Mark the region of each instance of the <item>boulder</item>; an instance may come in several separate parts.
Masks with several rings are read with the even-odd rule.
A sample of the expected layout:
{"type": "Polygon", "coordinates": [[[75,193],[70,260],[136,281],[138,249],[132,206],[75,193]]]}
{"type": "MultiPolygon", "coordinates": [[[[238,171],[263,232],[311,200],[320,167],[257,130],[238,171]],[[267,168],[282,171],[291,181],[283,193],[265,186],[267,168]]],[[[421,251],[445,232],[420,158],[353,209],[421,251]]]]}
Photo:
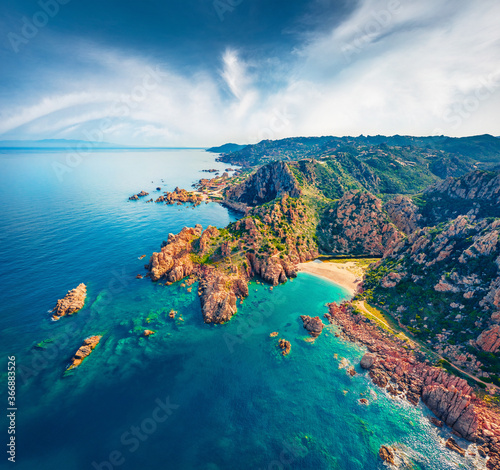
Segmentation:
{"type": "Polygon", "coordinates": [[[303,322],[303,326],[309,333],[313,338],[318,337],[321,333],[324,326],[319,316],[313,317],[303,315],[300,317],[303,322]]]}
{"type": "Polygon", "coordinates": [[[366,370],[371,368],[374,364],[376,360],[376,355],[375,355],[371,353],[366,353],[362,358],[360,362],[361,369],[362,368],[366,370]]]}

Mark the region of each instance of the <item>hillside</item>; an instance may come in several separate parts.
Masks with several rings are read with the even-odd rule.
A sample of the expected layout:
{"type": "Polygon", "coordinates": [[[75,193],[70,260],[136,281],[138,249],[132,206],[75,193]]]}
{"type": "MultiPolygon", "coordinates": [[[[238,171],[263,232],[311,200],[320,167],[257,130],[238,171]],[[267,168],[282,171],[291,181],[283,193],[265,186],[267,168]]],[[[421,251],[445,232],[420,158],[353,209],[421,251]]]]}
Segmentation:
{"type": "Polygon", "coordinates": [[[363,296],[384,308],[408,327],[413,334],[432,345],[433,349],[451,359],[454,363],[487,380],[499,383],[500,362],[495,353],[500,349],[500,243],[500,211],[498,202],[500,195],[500,174],[476,171],[458,179],[449,179],[431,187],[415,199],[420,206],[413,205],[407,213],[406,221],[413,221],[415,230],[408,232],[408,236],[386,254],[380,262],[370,270],[365,279],[363,296]]]}
{"type": "Polygon", "coordinates": [[[494,170],[500,165],[500,139],[487,135],[462,138],[438,137],[416,137],[395,135],[390,137],[382,136],[337,137],[330,136],[289,138],[275,141],[264,140],[254,145],[249,145],[240,150],[224,153],[219,159],[224,162],[249,168],[260,166],[274,161],[297,162],[306,159],[313,161],[309,174],[331,194],[326,197],[340,197],[337,180],[351,189],[364,189],[378,195],[412,194],[422,191],[431,184],[445,178],[462,176],[475,169],[494,170]]]}

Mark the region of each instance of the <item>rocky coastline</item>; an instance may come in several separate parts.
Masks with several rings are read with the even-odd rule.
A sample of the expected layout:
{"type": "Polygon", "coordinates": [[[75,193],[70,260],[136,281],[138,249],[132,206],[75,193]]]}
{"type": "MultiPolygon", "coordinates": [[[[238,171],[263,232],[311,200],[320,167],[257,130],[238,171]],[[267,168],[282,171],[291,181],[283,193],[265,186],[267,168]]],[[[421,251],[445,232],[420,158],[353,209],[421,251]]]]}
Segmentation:
{"type": "Polygon", "coordinates": [[[430,365],[416,347],[386,332],[365,317],[356,313],[351,303],[347,302],[340,305],[333,303],[329,305],[329,313],[325,314],[330,323],[340,326],[341,331],[340,335],[345,339],[367,347],[368,351],[362,359],[360,365],[364,369],[368,370],[372,381],[378,386],[386,389],[390,395],[404,399],[415,405],[421,400],[437,417],[451,428],[457,435],[478,444],[478,452],[488,456],[487,469],[491,470],[500,468],[500,416],[476,396],[467,381],[451,374],[440,368],[430,365]]]}
{"type": "MultiPolygon", "coordinates": [[[[362,191],[347,191],[333,203],[317,205],[310,195],[318,190],[306,185],[307,172],[300,174],[301,165],[273,162],[249,173],[243,181],[228,179],[227,175],[200,182],[200,191],[210,198],[244,212],[243,218],[223,229],[212,227],[185,227],[179,234],[169,234],[168,240],[162,244],[161,251],[153,254],[146,268],[152,281],[164,280],[167,285],[188,277],[199,282],[198,289],[204,322],[209,323],[226,323],[237,311],[238,301],[248,296],[248,282],[256,277],[274,286],[296,276],[299,264],[317,257],[320,251],[333,255],[367,255],[384,257],[377,265],[397,256],[400,251],[424,233],[434,236],[435,230],[421,231],[426,214],[407,196],[398,196],[385,204],[377,197],[362,191]]],[[[357,314],[350,303],[340,305],[330,304],[327,319],[341,327],[343,337],[367,347],[369,351],[359,364],[366,369],[375,384],[386,389],[390,395],[404,399],[417,406],[420,400],[437,416],[431,421],[438,426],[447,425],[459,436],[477,443],[479,453],[488,457],[487,469],[500,469],[500,420],[498,415],[477,397],[467,381],[430,364],[416,347],[382,330],[364,316],[357,314]]],[[[477,338],[477,344],[485,351],[495,351],[500,343],[500,332],[493,318],[492,327],[477,338]]],[[[404,277],[404,273],[395,272],[389,265],[382,277],[374,281],[386,288],[394,288],[404,277]]],[[[312,341],[320,335],[323,327],[321,319],[305,315],[300,318],[312,341]]],[[[285,356],[290,350],[285,340],[280,340],[278,346],[285,356]]],[[[446,446],[461,454],[460,447],[450,439],[446,446]]],[[[447,254],[444,244],[436,249],[443,260],[447,254]]],[[[478,236],[471,243],[482,244],[482,238],[478,236]]],[[[474,249],[467,256],[474,258],[478,249],[474,249]]],[[[490,303],[498,306],[496,296],[490,303]]],[[[494,221],[490,231],[497,227],[494,221]]]]}

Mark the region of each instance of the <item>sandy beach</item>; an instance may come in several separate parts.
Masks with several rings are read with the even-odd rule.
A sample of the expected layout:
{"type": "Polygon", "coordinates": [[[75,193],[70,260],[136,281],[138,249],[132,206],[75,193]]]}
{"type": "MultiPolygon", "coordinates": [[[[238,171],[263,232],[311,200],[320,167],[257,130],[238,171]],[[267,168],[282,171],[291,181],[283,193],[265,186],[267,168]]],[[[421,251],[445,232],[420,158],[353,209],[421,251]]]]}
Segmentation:
{"type": "Polygon", "coordinates": [[[344,263],[332,262],[325,261],[325,262],[312,261],[310,262],[302,263],[298,264],[299,272],[305,272],[322,277],[336,283],[349,291],[353,296],[358,288],[359,281],[362,277],[362,268],[354,262],[349,261],[344,263]]]}

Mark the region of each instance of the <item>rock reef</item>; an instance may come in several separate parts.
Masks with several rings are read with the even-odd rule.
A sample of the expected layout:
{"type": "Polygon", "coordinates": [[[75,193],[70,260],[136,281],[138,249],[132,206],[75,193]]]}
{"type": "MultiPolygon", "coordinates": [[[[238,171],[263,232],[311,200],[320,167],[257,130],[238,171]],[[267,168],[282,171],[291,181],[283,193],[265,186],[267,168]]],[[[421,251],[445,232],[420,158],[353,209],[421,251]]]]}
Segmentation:
{"type": "Polygon", "coordinates": [[[70,364],[67,369],[68,371],[77,367],[82,363],[84,359],[90,355],[100,341],[103,336],[93,336],[84,340],[82,345],[77,351],[72,359],[70,364]]]}
{"type": "Polygon", "coordinates": [[[141,192],[134,195],[130,197],[129,196],[129,200],[140,200],[138,199],[149,195],[149,193],[143,190],[141,192]]]}
{"type": "Polygon", "coordinates": [[[177,202],[186,203],[191,203],[197,206],[203,201],[203,197],[198,193],[187,191],[183,189],[176,187],[173,192],[166,192],[155,200],[156,203],[165,203],[169,205],[172,205],[177,202]]]}
{"type": "Polygon", "coordinates": [[[278,347],[281,351],[282,356],[286,356],[290,353],[291,349],[291,343],[288,341],[284,339],[280,339],[278,343],[278,347]]]}
{"type": "Polygon", "coordinates": [[[56,305],[52,311],[52,319],[55,321],[59,320],[61,317],[74,314],[81,309],[84,305],[87,293],[87,289],[85,284],[81,283],[75,289],[69,290],[65,297],[57,301],[56,305]]]}

